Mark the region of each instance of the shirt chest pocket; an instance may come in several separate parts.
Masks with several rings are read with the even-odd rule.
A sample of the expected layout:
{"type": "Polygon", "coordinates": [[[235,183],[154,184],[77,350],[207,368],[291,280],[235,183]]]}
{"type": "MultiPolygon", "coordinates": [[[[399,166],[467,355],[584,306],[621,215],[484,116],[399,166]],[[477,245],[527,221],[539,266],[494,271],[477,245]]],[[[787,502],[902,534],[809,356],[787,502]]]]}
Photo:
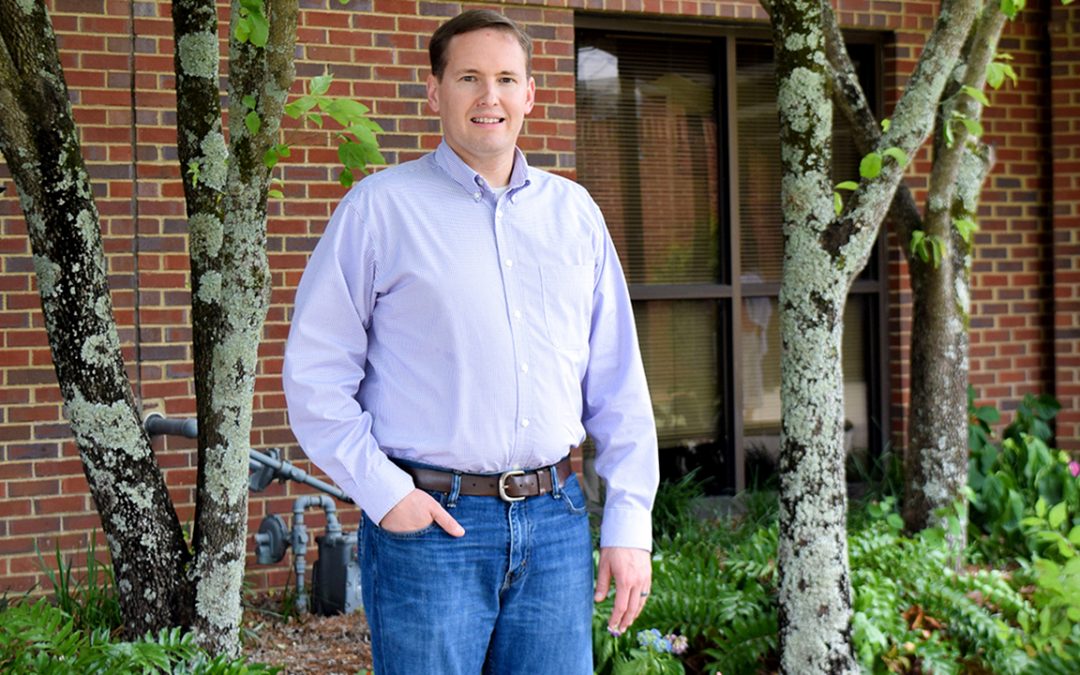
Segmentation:
{"type": "Polygon", "coordinates": [[[593,267],[585,265],[540,266],[540,274],[543,310],[548,338],[556,349],[567,351],[579,351],[587,348],[591,323],[593,288],[593,267]]]}

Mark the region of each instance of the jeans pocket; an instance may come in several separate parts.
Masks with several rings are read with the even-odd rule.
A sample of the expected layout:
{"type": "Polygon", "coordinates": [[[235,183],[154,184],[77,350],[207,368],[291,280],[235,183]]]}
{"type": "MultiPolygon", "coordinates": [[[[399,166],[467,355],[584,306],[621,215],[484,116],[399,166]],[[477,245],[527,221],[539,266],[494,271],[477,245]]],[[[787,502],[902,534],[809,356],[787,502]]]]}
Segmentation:
{"type": "Polygon", "coordinates": [[[432,523],[418,530],[402,532],[394,532],[381,527],[375,528],[378,532],[389,539],[406,540],[414,540],[423,538],[436,530],[441,529],[439,525],[433,521],[432,523]]]}
{"type": "MultiPolygon", "coordinates": [[[[442,528],[434,521],[422,528],[416,530],[401,532],[393,532],[375,524],[373,529],[377,532],[391,539],[406,540],[413,540],[422,538],[442,528]]],[[[446,508],[446,493],[431,491],[426,491],[441,507],[446,508]]]]}
{"type": "Polygon", "coordinates": [[[576,474],[572,474],[564,484],[560,492],[560,497],[566,506],[567,510],[573,515],[584,515],[587,511],[587,503],[579,484],[576,474]]]}

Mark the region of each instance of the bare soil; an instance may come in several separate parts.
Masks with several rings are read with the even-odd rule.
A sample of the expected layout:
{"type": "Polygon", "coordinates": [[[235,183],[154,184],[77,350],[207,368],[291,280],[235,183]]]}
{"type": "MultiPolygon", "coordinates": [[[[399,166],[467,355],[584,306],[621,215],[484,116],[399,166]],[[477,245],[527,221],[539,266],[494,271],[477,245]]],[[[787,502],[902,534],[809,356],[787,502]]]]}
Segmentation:
{"type": "Polygon", "coordinates": [[[310,615],[283,617],[264,608],[248,607],[245,616],[244,652],[249,661],[280,667],[285,675],[352,675],[365,672],[371,668],[370,635],[362,613],[325,617],[310,615]]]}

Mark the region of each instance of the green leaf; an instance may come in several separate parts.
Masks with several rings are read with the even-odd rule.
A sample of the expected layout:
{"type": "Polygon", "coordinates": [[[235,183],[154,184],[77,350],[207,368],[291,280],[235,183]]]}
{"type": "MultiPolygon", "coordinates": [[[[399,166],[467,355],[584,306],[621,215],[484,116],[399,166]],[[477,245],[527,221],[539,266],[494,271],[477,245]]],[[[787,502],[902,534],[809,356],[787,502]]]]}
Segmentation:
{"type": "Polygon", "coordinates": [[[882,166],[882,156],[875,152],[871,152],[864,157],[861,161],[859,170],[862,177],[868,179],[876,178],[880,174],[882,166]]]}
{"type": "Polygon", "coordinates": [[[345,141],[339,145],[338,150],[339,159],[347,169],[362,168],[364,164],[364,156],[361,144],[349,141],[345,141]]]}
{"type": "Polygon", "coordinates": [[[939,268],[941,261],[944,256],[945,249],[945,245],[942,239],[936,235],[929,238],[933,256],[933,265],[935,269],[939,268]]]}
{"type": "Polygon", "coordinates": [[[1065,502],[1061,502],[1050,509],[1048,520],[1050,527],[1057,530],[1065,521],[1067,514],[1067,507],[1065,502]]]}
{"type": "Polygon", "coordinates": [[[254,109],[257,104],[255,97],[251,95],[245,95],[242,99],[242,103],[246,108],[250,109],[254,109]]]}
{"type": "Polygon", "coordinates": [[[843,201],[839,193],[835,192],[833,193],[834,199],[834,211],[836,215],[840,215],[843,209],[843,201]]]}
{"type": "Polygon", "coordinates": [[[891,147],[886,149],[883,153],[885,156],[892,157],[898,164],[902,168],[907,166],[909,159],[906,153],[898,147],[891,147]]]}
{"type": "Polygon", "coordinates": [[[962,91],[985,106],[989,106],[990,103],[986,95],[983,91],[967,85],[963,85],[962,91]]]}
{"type": "Polygon", "coordinates": [[[312,109],[317,103],[317,98],[310,95],[306,95],[286,104],[284,112],[292,118],[295,119],[312,109]]]}
{"type": "Polygon", "coordinates": [[[335,99],[326,107],[325,112],[329,115],[343,127],[347,128],[351,126],[355,120],[362,118],[369,112],[369,108],[363,104],[357,101],[349,99],[335,99]]]}
{"type": "Polygon", "coordinates": [[[929,258],[929,254],[926,248],[926,244],[925,240],[926,236],[924,231],[920,230],[913,230],[910,245],[910,250],[912,254],[917,256],[925,263],[929,258]]]}
{"type": "Polygon", "coordinates": [[[257,47],[265,47],[268,41],[269,29],[269,25],[268,21],[264,15],[260,13],[252,13],[249,18],[251,25],[250,39],[251,43],[257,47]]]}
{"type": "Polygon", "coordinates": [[[1080,546],[1080,524],[1072,528],[1068,536],[1068,540],[1075,545],[1080,546]]]}
{"type": "Polygon", "coordinates": [[[353,134],[361,144],[377,146],[377,140],[373,131],[365,125],[359,124],[352,124],[346,128],[346,132],[353,134]]]}
{"type": "Polygon", "coordinates": [[[251,110],[244,118],[244,124],[251,135],[257,135],[261,127],[261,120],[257,112],[251,110]]]}
{"type": "Polygon", "coordinates": [[[316,124],[314,125],[322,129],[323,123],[323,118],[321,114],[317,113],[307,113],[306,120],[311,123],[316,124]]]}
{"type": "Polygon", "coordinates": [[[280,199],[285,198],[283,194],[280,190],[274,189],[270,189],[268,192],[268,197],[276,199],[280,199]]]}
{"type": "Polygon", "coordinates": [[[852,191],[856,190],[858,187],[858,183],[851,181],[845,181],[836,185],[836,189],[840,189],[852,191]]]}
{"type": "Polygon", "coordinates": [[[251,30],[251,27],[249,19],[243,17],[235,18],[236,25],[234,29],[234,36],[237,41],[244,43],[248,41],[251,30]]]}
{"type": "Polygon", "coordinates": [[[904,525],[903,519],[899,514],[895,513],[890,513],[886,518],[887,523],[893,530],[899,531],[903,529],[904,525]]]}
{"type": "Polygon", "coordinates": [[[1036,515],[1040,518],[1045,518],[1048,510],[1048,506],[1046,500],[1041,497],[1036,501],[1035,509],[1036,515]]]}
{"type": "Polygon", "coordinates": [[[971,119],[963,116],[959,121],[964,125],[969,134],[977,137],[982,136],[984,132],[984,128],[978,120],[971,119]]]}
{"type": "Polygon", "coordinates": [[[344,169],[339,173],[339,183],[343,186],[347,188],[351,186],[354,182],[354,178],[350,170],[344,169]]]}
{"type": "Polygon", "coordinates": [[[311,80],[309,90],[311,95],[316,96],[322,96],[327,92],[333,80],[333,75],[328,72],[322,75],[313,77],[311,80]]]}
{"type": "Polygon", "coordinates": [[[1009,63],[1002,63],[1013,58],[1008,54],[1000,54],[995,57],[996,60],[988,63],[986,72],[987,82],[993,89],[999,89],[1003,84],[1007,77],[1015,87],[1018,83],[1018,77],[1015,71],[1009,63]]]}
{"type": "Polygon", "coordinates": [[[267,169],[273,169],[279,161],[280,157],[275,147],[272,147],[266,151],[263,156],[263,162],[267,169]]]}
{"type": "Polygon", "coordinates": [[[951,124],[944,124],[942,128],[944,138],[946,147],[951,148],[953,147],[955,140],[954,135],[951,124]]]}
{"type": "Polygon", "coordinates": [[[953,220],[953,224],[956,228],[962,239],[965,243],[970,244],[972,239],[972,233],[978,230],[977,224],[973,221],[967,218],[958,218],[953,220]]]}
{"type": "Polygon", "coordinates": [[[885,118],[879,122],[883,132],[888,132],[891,126],[891,119],[885,118]]]}

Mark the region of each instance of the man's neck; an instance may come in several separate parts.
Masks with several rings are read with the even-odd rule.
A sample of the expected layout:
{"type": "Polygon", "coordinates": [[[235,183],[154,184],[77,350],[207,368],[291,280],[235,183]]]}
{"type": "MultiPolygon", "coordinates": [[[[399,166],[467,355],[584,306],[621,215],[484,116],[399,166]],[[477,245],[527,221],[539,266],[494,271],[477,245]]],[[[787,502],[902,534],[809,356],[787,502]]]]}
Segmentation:
{"type": "Polygon", "coordinates": [[[447,143],[459,158],[474,171],[484,178],[490,188],[506,187],[510,182],[514,166],[515,155],[513,151],[508,156],[496,157],[482,157],[468,156],[447,143]]]}

